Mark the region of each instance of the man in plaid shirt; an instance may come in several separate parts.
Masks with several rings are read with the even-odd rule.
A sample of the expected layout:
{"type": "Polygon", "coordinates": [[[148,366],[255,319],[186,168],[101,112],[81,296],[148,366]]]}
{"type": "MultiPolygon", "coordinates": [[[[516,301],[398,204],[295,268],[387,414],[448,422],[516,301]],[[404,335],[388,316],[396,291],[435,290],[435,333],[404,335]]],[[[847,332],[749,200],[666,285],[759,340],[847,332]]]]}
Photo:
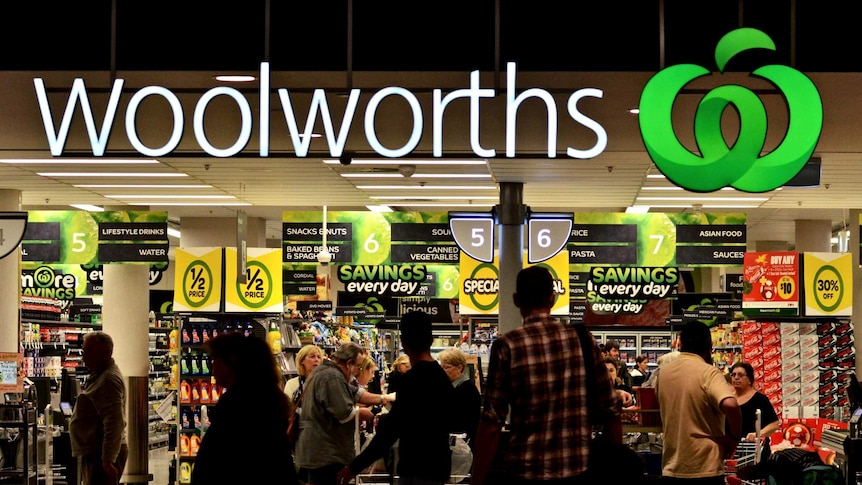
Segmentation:
{"type": "MultiPolygon", "coordinates": [[[[510,437],[505,457],[506,471],[505,484],[551,483],[570,484],[586,483],[580,475],[586,471],[591,429],[588,417],[586,370],[583,364],[582,348],[575,328],[550,317],[550,313],[555,297],[552,276],[546,268],[535,266],[520,271],[517,277],[514,301],[523,318],[523,326],[504,334],[492,345],[485,395],[484,407],[475,445],[472,484],[484,485],[496,453],[502,429],[511,410],[510,437]]],[[[600,417],[611,440],[621,443],[621,426],[619,418],[617,397],[597,344],[594,340],[592,346],[598,407],[605,415],[600,417]]]]}

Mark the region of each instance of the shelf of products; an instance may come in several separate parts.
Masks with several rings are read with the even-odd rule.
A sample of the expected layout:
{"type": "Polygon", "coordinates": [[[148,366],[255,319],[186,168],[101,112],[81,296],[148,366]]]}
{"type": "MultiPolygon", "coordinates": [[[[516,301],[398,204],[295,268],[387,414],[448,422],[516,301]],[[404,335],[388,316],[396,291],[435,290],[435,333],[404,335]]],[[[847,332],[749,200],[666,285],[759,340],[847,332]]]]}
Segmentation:
{"type": "Polygon", "coordinates": [[[605,343],[611,339],[620,344],[620,360],[630,367],[635,367],[637,356],[642,355],[647,357],[648,366],[656,368],[658,358],[672,350],[672,335],[670,330],[628,330],[622,331],[605,330],[591,330],[595,338],[601,343],[605,343]]]}
{"type": "Polygon", "coordinates": [[[156,411],[160,404],[169,397],[171,392],[176,390],[178,380],[176,364],[177,360],[176,354],[178,333],[174,324],[172,315],[151,313],[148,332],[149,342],[148,350],[150,359],[148,401],[149,409],[148,429],[149,433],[149,446],[152,448],[169,444],[170,420],[165,420],[156,411]]]}

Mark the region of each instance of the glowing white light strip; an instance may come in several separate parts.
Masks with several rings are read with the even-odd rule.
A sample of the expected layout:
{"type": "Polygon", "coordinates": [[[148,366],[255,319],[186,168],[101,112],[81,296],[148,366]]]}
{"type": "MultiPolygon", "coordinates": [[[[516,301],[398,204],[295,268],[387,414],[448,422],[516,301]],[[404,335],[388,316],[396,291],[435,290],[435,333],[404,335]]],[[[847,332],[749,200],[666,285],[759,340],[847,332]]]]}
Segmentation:
{"type": "Polygon", "coordinates": [[[151,178],[162,177],[187,177],[188,175],[184,173],[168,173],[148,172],[144,173],[124,172],[40,172],[36,174],[45,177],[116,177],[120,178],[127,177],[147,177],[151,178]]]}
{"type": "MultiPolygon", "coordinates": [[[[441,178],[457,178],[486,179],[492,178],[490,174],[424,174],[414,174],[410,179],[441,178]]],[[[399,173],[344,173],[340,175],[345,178],[405,178],[399,173]]]]}
{"type": "Polygon", "coordinates": [[[87,204],[70,204],[70,206],[81,210],[92,212],[103,212],[104,208],[98,206],[87,204]]]}
{"type": "Polygon", "coordinates": [[[499,198],[495,196],[438,196],[427,195],[423,196],[373,196],[370,198],[377,200],[411,200],[424,199],[447,200],[462,200],[466,199],[471,200],[496,200],[499,198]]]}
{"type": "Polygon", "coordinates": [[[440,203],[442,204],[430,203],[408,203],[404,206],[411,207],[491,207],[496,204],[486,204],[482,203],[472,204],[448,204],[440,203]]]}
{"type": "Polygon", "coordinates": [[[134,204],[140,205],[161,206],[250,206],[254,204],[244,202],[219,202],[207,203],[185,202],[170,202],[156,201],[146,202],[138,201],[134,204]]]}
{"type": "Polygon", "coordinates": [[[166,189],[189,189],[212,188],[212,185],[197,185],[175,184],[163,184],[165,185],[157,184],[75,184],[74,187],[81,188],[124,188],[143,189],[147,188],[166,189]]]}
{"type": "Polygon", "coordinates": [[[178,230],[168,226],[167,230],[167,234],[172,237],[179,238],[181,237],[181,232],[178,230]]]}
{"type": "Polygon", "coordinates": [[[386,205],[366,205],[366,208],[373,212],[393,212],[392,208],[386,205]]]}
{"type": "Polygon", "coordinates": [[[710,201],[733,202],[759,202],[768,201],[770,198],[760,197],[637,197],[636,200],[647,201],[658,201],[662,200],[679,201],[710,201]]]}
{"type": "Polygon", "coordinates": [[[1,164],[24,165],[48,164],[55,165],[130,165],[153,164],[159,164],[160,162],[156,160],[126,160],[104,159],[5,159],[0,161],[1,164]]]}
{"type": "Polygon", "coordinates": [[[107,198],[121,199],[145,199],[149,198],[156,199],[235,199],[236,197],[232,195],[103,195],[107,198]]]}
{"type": "MultiPolygon", "coordinates": [[[[360,160],[352,158],[351,165],[436,165],[440,166],[477,165],[486,165],[486,160],[418,160],[402,159],[398,160],[380,159],[366,159],[360,160]]],[[[333,165],[337,165],[341,163],[339,160],[326,159],[323,163],[333,165]]]]}
{"type": "Polygon", "coordinates": [[[487,185],[480,186],[478,185],[470,185],[458,186],[444,185],[440,186],[426,185],[359,185],[355,188],[362,190],[400,190],[404,189],[415,190],[497,190],[497,186],[487,185]]]}
{"type": "Polygon", "coordinates": [[[252,82],[256,80],[256,76],[246,75],[219,75],[214,78],[218,81],[223,82],[252,82]]]}

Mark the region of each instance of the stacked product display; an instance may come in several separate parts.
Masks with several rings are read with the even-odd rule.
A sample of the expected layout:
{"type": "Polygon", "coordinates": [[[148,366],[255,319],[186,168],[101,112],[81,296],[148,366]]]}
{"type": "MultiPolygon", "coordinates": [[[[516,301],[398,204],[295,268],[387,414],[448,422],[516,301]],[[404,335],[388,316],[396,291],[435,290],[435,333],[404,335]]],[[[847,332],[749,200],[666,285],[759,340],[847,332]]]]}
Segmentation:
{"type": "Polygon", "coordinates": [[[780,417],[791,418],[827,418],[845,422],[849,418],[848,401],[844,391],[849,372],[855,372],[855,354],[852,325],[849,321],[831,322],[783,322],[779,323],[746,321],[741,324],[743,360],[751,364],[754,370],[756,387],[768,397],[780,417]]]}

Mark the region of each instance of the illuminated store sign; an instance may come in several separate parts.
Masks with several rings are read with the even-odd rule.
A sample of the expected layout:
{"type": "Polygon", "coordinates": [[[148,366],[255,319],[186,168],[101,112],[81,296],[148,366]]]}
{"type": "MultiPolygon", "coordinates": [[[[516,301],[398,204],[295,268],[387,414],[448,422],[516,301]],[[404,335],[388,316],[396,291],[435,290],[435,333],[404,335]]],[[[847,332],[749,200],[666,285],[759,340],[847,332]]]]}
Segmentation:
{"type": "MultiPolygon", "coordinates": [[[[363,125],[366,141],[371,150],[384,157],[403,157],[415,150],[420,141],[425,117],[421,103],[414,93],[404,87],[386,87],[373,93],[365,106],[363,125]],[[412,131],[405,144],[399,147],[386,147],[379,141],[375,128],[378,106],[388,98],[400,98],[412,111],[412,131]]],[[[251,105],[245,95],[236,89],[222,86],[208,90],[199,99],[194,108],[192,121],[195,140],[204,152],[214,157],[229,157],[240,153],[250,141],[253,121],[251,105]],[[227,96],[235,102],[241,115],[241,126],[235,142],[227,148],[217,148],[211,144],[204,127],[204,116],[209,103],[218,96],[227,96]]],[[[148,86],[135,91],[128,103],[125,114],[125,132],[132,147],[143,156],[154,157],[167,155],[177,148],[183,136],[185,122],[183,108],[177,95],[165,87],[148,86]],[[171,137],[161,146],[146,146],[138,134],[136,112],[147,97],[158,97],[167,102],[173,117],[171,137]]],[[[80,106],[94,157],[104,155],[116,116],[124,83],[123,79],[114,80],[100,129],[96,125],[87,89],[81,77],[73,81],[64,112],[58,128],[48,102],[46,87],[42,78],[34,78],[35,89],[50,151],[53,156],[62,156],[76,104],[80,106]]],[[[319,115],[331,156],[336,158],[342,155],[362,91],[358,88],[351,90],[343,113],[338,113],[342,120],[340,127],[334,127],[325,89],[314,89],[303,132],[300,131],[288,88],[277,88],[277,92],[296,157],[307,157],[315,123],[319,115]]],[[[470,73],[470,87],[452,91],[444,96],[441,89],[434,89],[432,107],[432,153],[434,157],[442,157],[443,118],[447,106],[454,100],[465,98],[470,100],[470,145],[475,156],[488,158],[497,156],[497,149],[481,147],[479,119],[480,99],[496,97],[494,88],[480,88],[478,70],[470,73]]],[[[547,157],[556,158],[557,152],[558,110],[556,100],[548,90],[532,87],[517,94],[515,63],[507,63],[505,92],[505,157],[516,157],[516,119],[519,107],[526,99],[535,98],[544,102],[547,112],[547,157]]],[[[585,159],[597,157],[607,146],[607,134],[604,127],[578,110],[578,102],[585,97],[602,98],[604,91],[594,88],[584,88],[572,92],[566,103],[566,111],[571,119],[594,133],[597,141],[588,150],[566,147],[566,156],[573,158],[585,159]]],[[[265,157],[269,156],[270,118],[270,65],[264,61],[260,67],[259,108],[259,155],[265,157]]]]}
{"type": "MultiPolygon", "coordinates": [[[[779,90],[788,106],[788,125],[786,135],[778,147],[762,156],[767,132],[767,114],[762,100],[750,89],[736,85],[719,86],[708,92],[699,103],[694,120],[694,133],[700,154],[693,153],[680,143],[673,129],[672,114],[675,99],[687,84],[711,72],[706,68],[691,64],[681,64],[666,68],[652,77],[643,90],[639,108],[639,121],[643,140],[651,158],[670,181],[688,190],[702,192],[715,191],[727,186],[748,192],[766,192],[782,186],[799,173],[808,161],[816,146],[822,129],[823,111],[820,95],[812,81],[800,71],[784,65],[767,65],[754,70],[751,74],[769,81],[779,90]],[[721,130],[722,116],[732,105],[739,117],[739,137],[729,146],[721,130]]],[[[769,36],[757,29],[741,28],[726,34],[716,45],[715,60],[720,73],[735,55],[754,48],[775,50],[775,44],[769,36]]]]}

